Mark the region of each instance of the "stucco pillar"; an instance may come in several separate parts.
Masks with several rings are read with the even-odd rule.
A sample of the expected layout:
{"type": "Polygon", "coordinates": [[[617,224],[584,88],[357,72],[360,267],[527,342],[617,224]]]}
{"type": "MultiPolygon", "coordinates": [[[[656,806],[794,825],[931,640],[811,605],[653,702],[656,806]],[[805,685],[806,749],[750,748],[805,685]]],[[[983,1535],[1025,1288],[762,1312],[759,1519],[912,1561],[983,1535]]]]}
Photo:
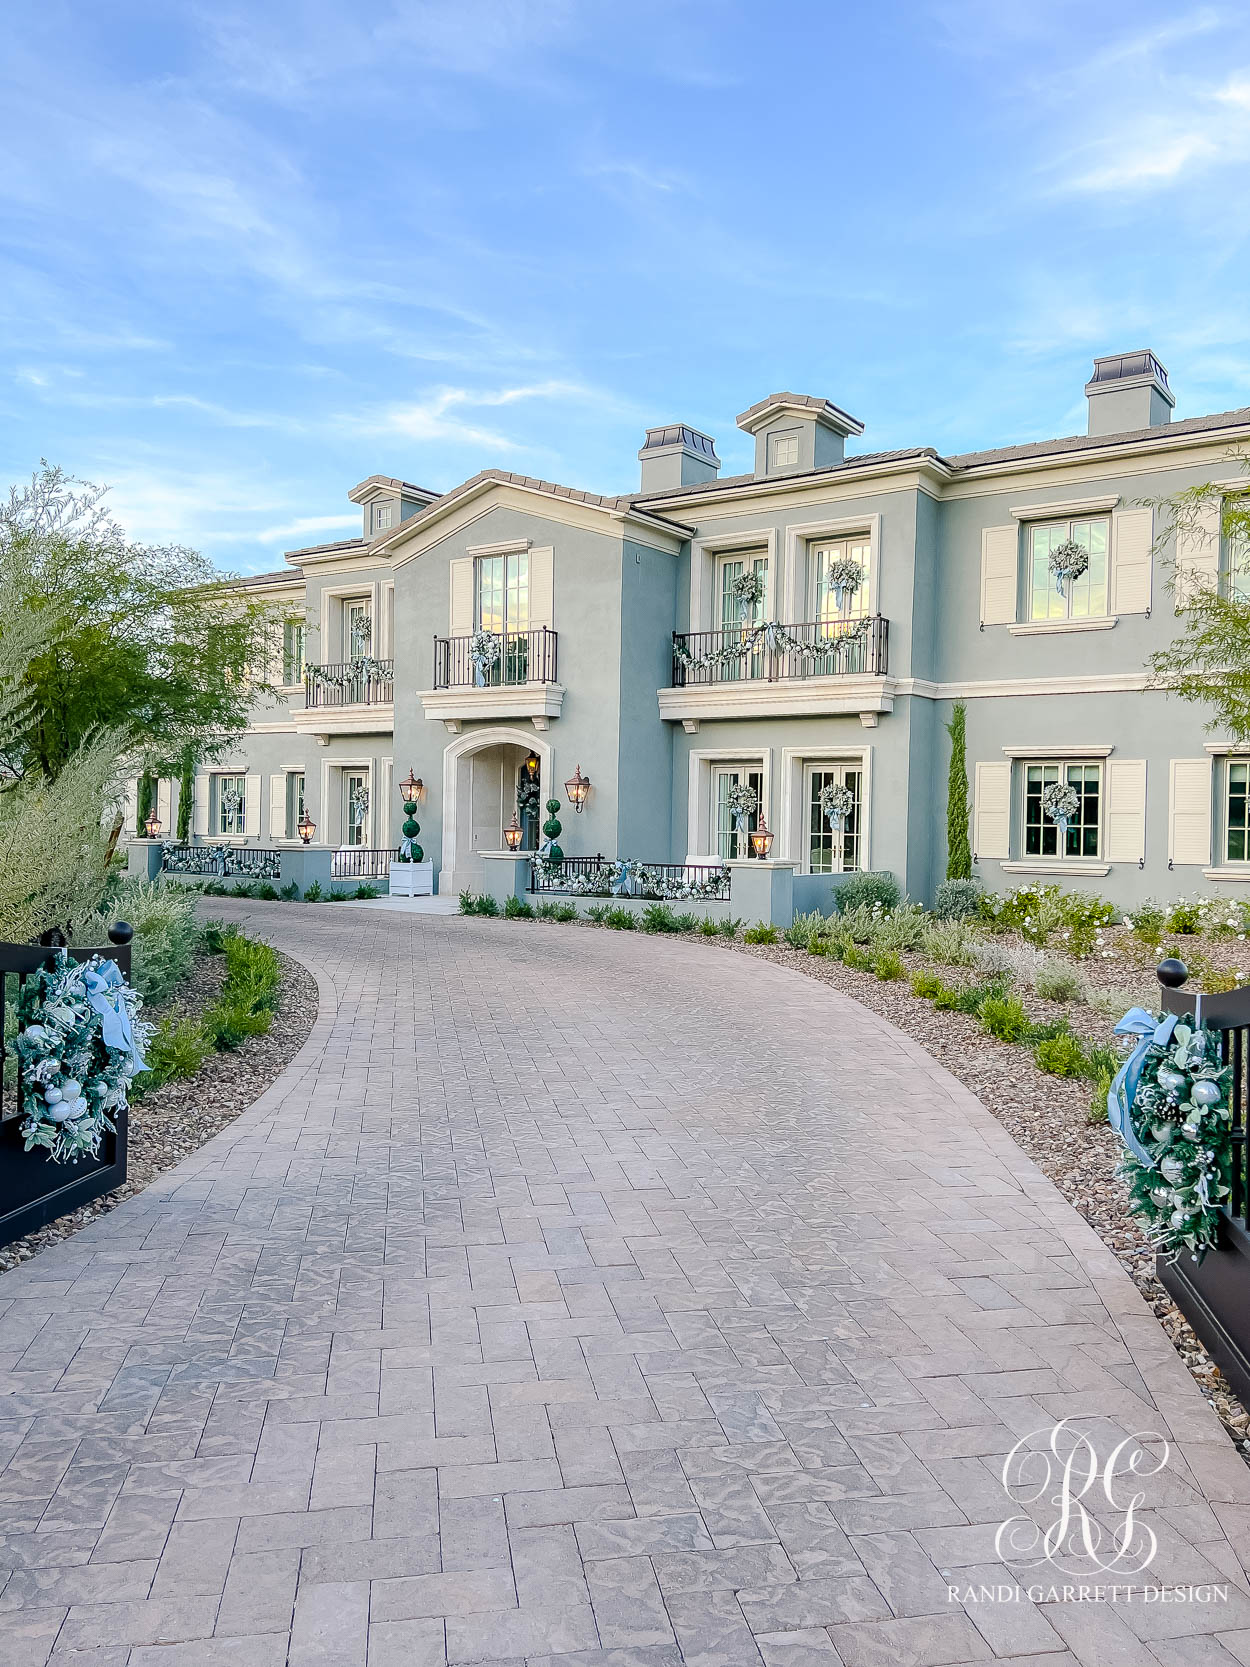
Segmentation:
{"type": "Polygon", "coordinates": [[[135,839],[128,842],[127,853],[127,876],[152,880],[162,873],[163,855],[163,846],[160,840],[135,839]]]}
{"type": "Polygon", "coordinates": [[[484,892],[502,906],[512,896],[524,899],[528,893],[533,853],[522,855],[504,852],[481,852],[483,864],[484,892]]]}
{"type": "Polygon", "coordinates": [[[793,883],[796,865],[793,861],[740,859],[729,861],[731,911],[751,924],[760,921],[780,926],[790,925],[794,916],[793,883]]]}
{"type": "Polygon", "coordinates": [[[281,850],[280,867],[280,886],[296,884],[300,899],[315,882],[320,886],[322,894],[328,894],[332,888],[331,870],[334,852],[327,847],[301,847],[281,850]]]}

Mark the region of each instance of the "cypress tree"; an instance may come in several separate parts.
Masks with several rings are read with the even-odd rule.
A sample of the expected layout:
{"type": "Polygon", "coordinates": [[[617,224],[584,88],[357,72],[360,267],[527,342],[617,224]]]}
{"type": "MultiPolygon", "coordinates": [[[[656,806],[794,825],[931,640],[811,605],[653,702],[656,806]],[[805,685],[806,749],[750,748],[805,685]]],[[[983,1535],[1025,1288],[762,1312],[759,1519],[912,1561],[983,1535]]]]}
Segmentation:
{"type": "Polygon", "coordinates": [[[966,704],[957,701],[953,708],[950,722],[946,726],[951,742],[948,783],[947,826],[947,857],[946,878],[951,879],[972,879],[972,858],[969,835],[969,795],[966,750],[966,704]]]}
{"type": "Polygon", "coordinates": [[[194,761],[191,749],[187,747],[183,753],[180,773],[176,836],[179,843],[185,843],[189,840],[192,821],[192,809],[194,785],[194,761]]]}
{"type": "Polygon", "coordinates": [[[139,779],[137,791],[136,824],[136,835],[140,838],[145,837],[145,823],[153,805],[155,781],[150,771],[145,768],[139,779]]]}

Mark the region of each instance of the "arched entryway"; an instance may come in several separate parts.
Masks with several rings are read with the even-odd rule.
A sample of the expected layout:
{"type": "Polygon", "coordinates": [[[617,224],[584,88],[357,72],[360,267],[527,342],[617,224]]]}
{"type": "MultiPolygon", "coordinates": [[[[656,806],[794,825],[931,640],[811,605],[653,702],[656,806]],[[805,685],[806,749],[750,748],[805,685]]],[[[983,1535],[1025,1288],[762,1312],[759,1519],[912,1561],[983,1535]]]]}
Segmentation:
{"type": "Polygon", "coordinates": [[[443,857],[439,888],[444,893],[465,889],[480,890],[483,882],[482,852],[504,850],[503,832],[515,814],[525,833],[522,849],[534,850],[540,837],[543,800],[551,794],[552,754],[548,743],[520,729],[501,728],[479,731],[460,737],[444,753],[444,806],[443,857]],[[537,757],[539,767],[535,776],[526,761],[537,757]]]}

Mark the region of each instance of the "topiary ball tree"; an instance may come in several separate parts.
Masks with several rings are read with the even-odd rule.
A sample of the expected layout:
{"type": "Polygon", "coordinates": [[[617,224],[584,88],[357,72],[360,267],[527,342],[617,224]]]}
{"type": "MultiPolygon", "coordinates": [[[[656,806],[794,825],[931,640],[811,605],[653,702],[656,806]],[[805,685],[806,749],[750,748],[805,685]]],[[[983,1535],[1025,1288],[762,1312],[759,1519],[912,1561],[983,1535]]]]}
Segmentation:
{"type": "Polygon", "coordinates": [[[422,848],[415,842],[420,830],[420,826],[416,819],[417,804],[413,800],[404,803],[405,820],[402,826],[403,837],[410,842],[410,860],[417,863],[424,861],[422,848]]]}
{"type": "Polygon", "coordinates": [[[557,818],[561,805],[558,799],[552,798],[546,801],[546,809],[548,813],[548,819],[543,825],[542,831],[545,838],[551,842],[547,860],[553,863],[563,862],[563,852],[556,842],[563,826],[557,818]]]}

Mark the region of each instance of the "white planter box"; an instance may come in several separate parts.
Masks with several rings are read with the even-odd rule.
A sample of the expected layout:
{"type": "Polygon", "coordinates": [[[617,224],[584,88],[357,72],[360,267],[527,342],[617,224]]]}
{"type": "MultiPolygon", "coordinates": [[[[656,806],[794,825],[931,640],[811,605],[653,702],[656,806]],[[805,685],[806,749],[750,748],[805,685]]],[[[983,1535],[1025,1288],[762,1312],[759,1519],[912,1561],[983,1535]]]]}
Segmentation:
{"type": "Polygon", "coordinates": [[[416,863],[404,863],[393,861],[389,863],[389,890],[392,897],[407,897],[428,896],[433,894],[433,869],[431,861],[416,863]]]}

